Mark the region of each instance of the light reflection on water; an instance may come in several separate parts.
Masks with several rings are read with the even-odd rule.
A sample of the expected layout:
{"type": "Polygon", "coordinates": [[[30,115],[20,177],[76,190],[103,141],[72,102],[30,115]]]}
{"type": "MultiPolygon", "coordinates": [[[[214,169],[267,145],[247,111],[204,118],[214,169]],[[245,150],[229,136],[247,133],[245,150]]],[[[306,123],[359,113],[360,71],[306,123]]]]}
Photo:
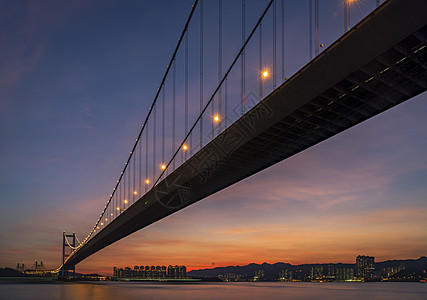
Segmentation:
{"type": "Polygon", "coordinates": [[[371,299],[376,300],[385,299],[390,300],[399,299],[427,299],[427,284],[417,283],[290,283],[268,282],[210,283],[194,283],[188,284],[132,282],[95,282],[73,283],[54,282],[50,283],[9,283],[0,281],[0,300],[18,299],[27,300],[62,299],[66,300],[87,299],[112,300],[125,299],[129,300],[138,299],[264,299],[322,299],[371,299]]]}

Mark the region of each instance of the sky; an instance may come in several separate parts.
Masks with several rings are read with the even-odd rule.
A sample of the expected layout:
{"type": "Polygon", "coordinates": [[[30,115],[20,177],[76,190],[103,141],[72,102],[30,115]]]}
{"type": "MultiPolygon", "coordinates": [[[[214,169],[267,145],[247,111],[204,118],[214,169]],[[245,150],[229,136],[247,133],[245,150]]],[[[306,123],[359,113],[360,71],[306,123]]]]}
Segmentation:
{"type": "MultiPolygon", "coordinates": [[[[62,232],[75,232],[81,240],[92,228],[105,204],[129,154],[165,71],[191,8],[192,1],[42,1],[14,1],[2,0],[0,7],[0,267],[15,267],[19,261],[29,267],[41,259],[49,269],[61,265],[62,232]]],[[[375,256],[377,260],[417,258],[427,254],[427,121],[427,93],[416,97],[147,227],[98,252],[77,265],[77,272],[96,272],[110,276],[114,266],[184,264],[189,269],[268,262],[311,263],[352,263],[359,254],[375,256]]],[[[285,4],[286,78],[308,62],[308,3],[287,0],[285,4]]],[[[326,47],[343,33],[342,2],[329,0],[320,4],[320,40],[326,47]]],[[[234,34],[240,38],[240,1],[232,1],[224,16],[224,66],[228,66],[239,45],[232,44],[234,34]]],[[[375,7],[375,1],[365,0],[352,7],[353,25],[375,7]]],[[[268,2],[247,0],[247,28],[253,25],[259,12],[268,2]]],[[[215,22],[214,1],[205,4],[207,24],[215,22]]],[[[256,93],[259,86],[248,76],[247,89],[256,93]]],[[[205,46],[207,53],[216,45],[213,37],[205,46]]],[[[217,61],[206,57],[206,68],[215,66],[217,61]]],[[[189,44],[199,42],[196,28],[189,44]]],[[[197,94],[196,83],[190,82],[190,88],[197,94]]],[[[266,62],[270,55],[265,51],[266,62]]]]}

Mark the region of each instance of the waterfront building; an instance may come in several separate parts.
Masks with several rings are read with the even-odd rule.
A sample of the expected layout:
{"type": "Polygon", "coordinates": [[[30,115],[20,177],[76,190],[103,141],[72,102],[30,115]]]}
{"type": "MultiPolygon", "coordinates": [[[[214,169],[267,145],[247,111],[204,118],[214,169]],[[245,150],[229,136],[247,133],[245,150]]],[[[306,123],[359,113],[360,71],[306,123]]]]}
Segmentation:
{"type": "Polygon", "coordinates": [[[217,277],[223,281],[232,282],[236,281],[236,282],[241,280],[241,276],[234,273],[223,273],[225,274],[221,274],[217,277]]]}
{"type": "Polygon", "coordinates": [[[261,270],[256,271],[253,279],[255,281],[263,280],[265,276],[265,275],[264,271],[260,269],[261,270]]]}
{"type": "Polygon", "coordinates": [[[181,266],[175,265],[176,266],[169,265],[168,268],[167,274],[168,278],[173,278],[177,279],[182,278],[186,278],[186,268],[185,266],[181,266]]]}
{"type": "Polygon", "coordinates": [[[373,278],[375,270],[375,258],[370,256],[359,255],[356,259],[356,275],[358,280],[364,280],[362,281],[370,280],[373,278]]]}
{"type": "Polygon", "coordinates": [[[320,281],[318,280],[323,280],[324,277],[323,272],[323,266],[317,265],[319,266],[315,266],[311,267],[310,274],[310,279],[313,280],[320,281]]]}
{"type": "Polygon", "coordinates": [[[129,278],[152,279],[163,279],[172,278],[177,279],[186,278],[186,267],[177,265],[173,266],[170,265],[167,269],[166,266],[136,266],[132,269],[128,267],[122,268],[113,267],[113,278],[129,278]]]}
{"type": "Polygon", "coordinates": [[[288,269],[286,269],[279,272],[279,279],[277,280],[282,281],[291,281],[292,279],[292,271],[288,269]]]}
{"type": "Polygon", "coordinates": [[[389,267],[383,268],[381,270],[381,274],[382,278],[387,278],[391,277],[396,274],[406,269],[406,267],[405,266],[401,264],[401,265],[393,267],[389,267]]]}
{"type": "Polygon", "coordinates": [[[324,275],[327,280],[334,280],[335,278],[335,265],[333,264],[329,264],[325,266],[324,271],[324,275]]]}
{"type": "Polygon", "coordinates": [[[352,268],[336,268],[335,271],[335,280],[338,281],[344,281],[353,280],[354,278],[354,269],[352,268]]]}

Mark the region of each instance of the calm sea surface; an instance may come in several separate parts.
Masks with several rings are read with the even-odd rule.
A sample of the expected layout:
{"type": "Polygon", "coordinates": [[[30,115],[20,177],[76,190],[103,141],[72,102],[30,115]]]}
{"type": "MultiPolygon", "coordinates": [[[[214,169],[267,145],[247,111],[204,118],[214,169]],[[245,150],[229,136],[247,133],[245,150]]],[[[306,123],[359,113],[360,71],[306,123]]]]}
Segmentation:
{"type": "Polygon", "coordinates": [[[130,282],[59,283],[55,282],[49,283],[31,283],[11,282],[0,280],[0,300],[7,300],[11,299],[16,300],[63,299],[67,300],[88,299],[113,300],[125,299],[129,300],[136,299],[260,299],[264,300],[275,299],[344,299],[348,300],[357,299],[369,300],[384,299],[390,300],[395,299],[427,299],[427,284],[419,283],[285,283],[273,282],[257,283],[249,282],[227,283],[200,283],[184,284],[162,283],[130,282]]]}

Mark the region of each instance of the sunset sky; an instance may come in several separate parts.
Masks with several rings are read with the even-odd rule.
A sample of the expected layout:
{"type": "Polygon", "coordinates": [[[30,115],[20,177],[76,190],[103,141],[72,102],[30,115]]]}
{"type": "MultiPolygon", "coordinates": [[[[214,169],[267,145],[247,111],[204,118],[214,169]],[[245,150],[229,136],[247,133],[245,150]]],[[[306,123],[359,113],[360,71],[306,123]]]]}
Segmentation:
{"type": "MultiPolygon", "coordinates": [[[[171,1],[6,1],[0,3],[0,267],[15,267],[18,262],[30,267],[37,259],[53,270],[61,264],[62,232],[75,232],[81,240],[89,233],[106,202],[127,158],[160,82],[191,8],[192,0],[171,1]]],[[[427,94],[424,93],[338,135],[186,208],[105,248],[77,265],[77,272],[97,272],[110,276],[114,266],[184,264],[189,269],[268,262],[309,263],[352,263],[359,254],[375,256],[377,260],[417,258],[427,254],[427,94]]],[[[288,78],[308,61],[308,1],[286,1],[287,72],[288,78]]],[[[320,38],[327,48],[343,31],[343,2],[336,0],[322,0],[320,10],[320,38]]],[[[360,0],[352,9],[352,25],[376,7],[374,0],[360,0]]],[[[248,23],[255,24],[249,16],[268,3],[263,0],[247,0],[248,23]]],[[[224,14],[224,24],[233,24],[233,15],[224,14]]],[[[225,43],[223,52],[237,53],[225,43]]],[[[232,4],[238,13],[241,1],[236,0],[232,4]]],[[[207,22],[212,12],[207,8],[207,22]]],[[[239,14],[235,26],[240,26],[239,14]]]]}

